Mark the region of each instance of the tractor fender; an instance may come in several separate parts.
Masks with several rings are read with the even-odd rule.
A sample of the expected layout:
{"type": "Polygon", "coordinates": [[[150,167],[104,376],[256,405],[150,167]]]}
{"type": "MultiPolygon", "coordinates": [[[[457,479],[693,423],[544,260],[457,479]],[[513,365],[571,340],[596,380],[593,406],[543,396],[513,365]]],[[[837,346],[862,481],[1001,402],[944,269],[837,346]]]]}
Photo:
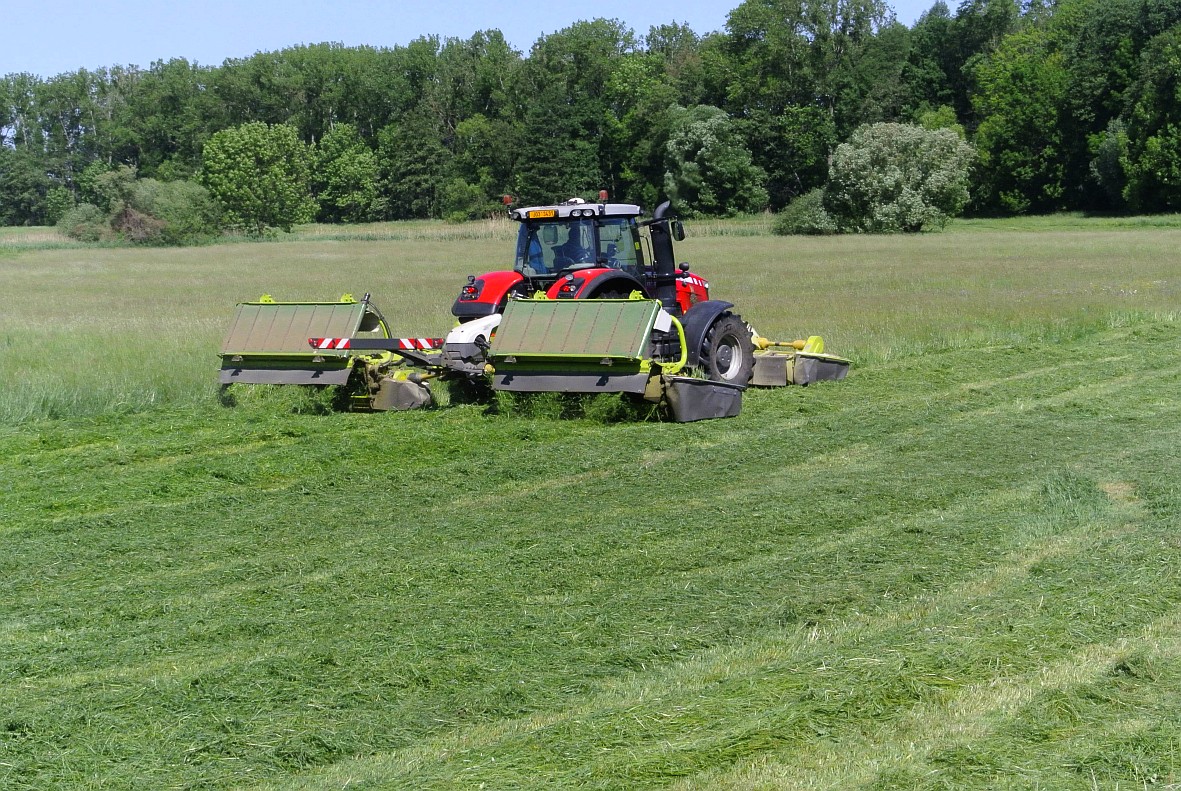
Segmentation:
{"type": "Polygon", "coordinates": [[[700,351],[703,345],[706,335],[713,324],[721,314],[733,307],[733,303],[720,300],[706,300],[691,307],[684,315],[681,320],[684,330],[687,347],[687,366],[696,367],[700,361],[700,351]]]}
{"type": "Polygon", "coordinates": [[[591,298],[603,292],[620,294],[622,298],[626,298],[634,291],[638,290],[646,294],[646,289],[640,280],[626,273],[614,269],[606,272],[602,272],[589,279],[579,291],[576,298],[591,298]]]}
{"type": "Polygon", "coordinates": [[[522,283],[526,282],[526,278],[519,272],[513,270],[489,272],[471,279],[462,288],[452,307],[452,314],[462,321],[485,317],[501,311],[509,293],[522,283]]]}

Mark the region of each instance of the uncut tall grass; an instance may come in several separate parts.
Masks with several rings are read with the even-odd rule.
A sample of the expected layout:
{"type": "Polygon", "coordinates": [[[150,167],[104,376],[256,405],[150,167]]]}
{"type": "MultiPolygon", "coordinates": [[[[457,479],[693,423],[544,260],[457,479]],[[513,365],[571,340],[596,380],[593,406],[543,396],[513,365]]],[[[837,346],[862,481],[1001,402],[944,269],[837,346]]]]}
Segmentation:
{"type": "MultiPolygon", "coordinates": [[[[44,418],[149,409],[157,405],[207,405],[215,403],[219,348],[235,303],[269,293],[279,300],[320,300],[369,293],[399,334],[443,334],[453,323],[449,308],[465,275],[510,266],[514,227],[503,221],[456,226],[437,223],[387,223],[345,229],[313,225],[279,241],[229,243],[184,249],[138,249],[68,245],[47,229],[5,234],[0,243],[0,421],[9,424],[44,418]]],[[[678,246],[678,258],[713,282],[713,297],[727,300],[764,335],[782,340],[821,334],[831,351],[865,362],[981,343],[1043,342],[1077,335],[1135,314],[1176,314],[1181,304],[1181,225],[1174,219],[1151,221],[1056,220],[956,223],[944,234],[807,238],[770,236],[766,217],[687,224],[689,237],[678,246]]]]}

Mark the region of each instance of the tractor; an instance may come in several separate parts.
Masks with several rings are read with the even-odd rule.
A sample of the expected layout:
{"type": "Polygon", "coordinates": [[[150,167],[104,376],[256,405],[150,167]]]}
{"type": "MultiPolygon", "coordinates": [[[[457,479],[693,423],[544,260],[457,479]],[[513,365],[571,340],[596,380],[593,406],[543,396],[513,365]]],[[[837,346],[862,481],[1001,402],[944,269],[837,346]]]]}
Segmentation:
{"type": "MultiPolygon", "coordinates": [[[[607,202],[607,192],[601,192],[598,204],[576,198],[554,205],[510,209],[509,216],[519,224],[513,269],[468,276],[451,310],[461,323],[503,312],[511,298],[543,295],[552,300],[625,299],[635,295],[660,301],[663,309],[680,320],[684,330],[688,352],[687,367],[702,372],[707,379],[745,386],[751,379],[755,361],[751,328],[735,313],[731,302],[709,299],[709,281],[689,271],[688,264],[675,264],[673,242],[685,239],[682,223],[670,214],[670,201],[659,204],[651,219],[643,219],[643,210],[638,205],[607,202]]],[[[655,359],[677,358],[676,338],[656,332],[655,359]]]]}

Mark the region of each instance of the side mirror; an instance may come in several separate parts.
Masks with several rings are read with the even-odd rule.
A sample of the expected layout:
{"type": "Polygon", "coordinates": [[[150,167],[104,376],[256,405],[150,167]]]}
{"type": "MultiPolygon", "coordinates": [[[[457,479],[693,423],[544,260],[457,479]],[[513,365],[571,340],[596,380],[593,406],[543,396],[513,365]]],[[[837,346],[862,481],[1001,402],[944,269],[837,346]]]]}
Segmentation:
{"type": "Polygon", "coordinates": [[[683,225],[680,220],[674,220],[670,223],[671,227],[671,235],[677,242],[685,240],[685,234],[683,225]]]}

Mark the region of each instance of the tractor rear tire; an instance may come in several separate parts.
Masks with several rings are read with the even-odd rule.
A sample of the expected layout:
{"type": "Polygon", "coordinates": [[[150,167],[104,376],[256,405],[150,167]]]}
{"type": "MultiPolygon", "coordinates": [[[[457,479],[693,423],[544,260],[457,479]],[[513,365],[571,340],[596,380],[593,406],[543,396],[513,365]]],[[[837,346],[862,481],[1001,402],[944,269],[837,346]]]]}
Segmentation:
{"type": "Polygon", "coordinates": [[[705,335],[700,354],[700,366],[709,380],[745,386],[751,381],[754,365],[754,348],[750,330],[741,318],[727,311],[720,314],[705,335]]]}

